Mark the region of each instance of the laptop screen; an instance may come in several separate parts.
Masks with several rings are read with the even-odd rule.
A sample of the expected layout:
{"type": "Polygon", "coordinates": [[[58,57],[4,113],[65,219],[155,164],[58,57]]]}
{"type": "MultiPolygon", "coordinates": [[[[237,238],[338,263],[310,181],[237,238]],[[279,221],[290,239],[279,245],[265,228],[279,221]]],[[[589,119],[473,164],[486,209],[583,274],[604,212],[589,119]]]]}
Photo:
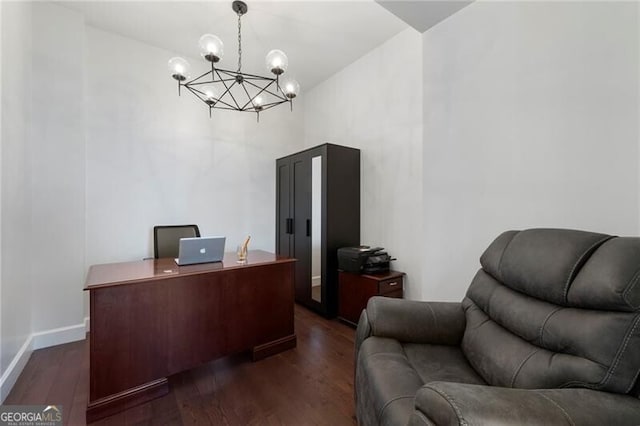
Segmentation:
{"type": "Polygon", "coordinates": [[[221,262],[224,256],[224,250],[226,237],[197,237],[195,238],[181,238],[179,245],[179,256],[176,262],[180,266],[200,263],[221,262]]]}

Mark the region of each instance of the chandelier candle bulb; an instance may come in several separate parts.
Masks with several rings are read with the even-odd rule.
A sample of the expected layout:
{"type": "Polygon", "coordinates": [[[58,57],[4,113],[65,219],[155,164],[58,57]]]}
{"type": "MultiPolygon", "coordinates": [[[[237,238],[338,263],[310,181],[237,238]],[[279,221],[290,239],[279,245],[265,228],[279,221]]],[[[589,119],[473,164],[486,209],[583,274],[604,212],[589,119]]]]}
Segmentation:
{"type": "Polygon", "coordinates": [[[180,57],[173,57],[168,62],[168,67],[171,74],[173,78],[179,81],[184,81],[190,77],[190,64],[184,59],[180,57]]]}
{"type": "Polygon", "coordinates": [[[285,95],[288,99],[292,99],[296,97],[299,92],[300,88],[300,86],[298,82],[294,79],[288,79],[284,81],[282,85],[283,91],[285,95]]]}
{"type": "Polygon", "coordinates": [[[223,56],[224,52],[224,45],[222,41],[217,36],[210,34],[205,34],[199,39],[199,44],[201,52],[201,56],[208,61],[213,63],[217,63],[223,56]]]}
{"type": "Polygon", "coordinates": [[[286,55],[283,51],[277,49],[273,49],[267,54],[266,59],[267,69],[277,76],[283,74],[286,70],[288,66],[288,59],[286,55]]]}
{"type": "Polygon", "coordinates": [[[200,91],[204,94],[205,98],[205,102],[210,106],[214,106],[217,101],[219,97],[218,89],[212,86],[206,86],[200,91]]]}
{"type": "Polygon", "coordinates": [[[262,97],[260,96],[256,96],[253,101],[255,108],[256,111],[261,111],[263,108],[263,103],[264,101],[262,97]]]}

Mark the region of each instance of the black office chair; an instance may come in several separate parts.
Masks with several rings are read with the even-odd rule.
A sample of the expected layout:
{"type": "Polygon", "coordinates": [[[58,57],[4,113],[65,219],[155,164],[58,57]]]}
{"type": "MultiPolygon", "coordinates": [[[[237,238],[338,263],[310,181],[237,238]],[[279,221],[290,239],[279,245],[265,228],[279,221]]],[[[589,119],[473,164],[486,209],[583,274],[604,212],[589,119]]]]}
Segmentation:
{"type": "Polygon", "coordinates": [[[179,242],[180,238],[199,237],[201,236],[197,225],[169,225],[165,226],[154,226],[154,255],[155,259],[162,258],[177,258],[179,254],[179,242]]]}

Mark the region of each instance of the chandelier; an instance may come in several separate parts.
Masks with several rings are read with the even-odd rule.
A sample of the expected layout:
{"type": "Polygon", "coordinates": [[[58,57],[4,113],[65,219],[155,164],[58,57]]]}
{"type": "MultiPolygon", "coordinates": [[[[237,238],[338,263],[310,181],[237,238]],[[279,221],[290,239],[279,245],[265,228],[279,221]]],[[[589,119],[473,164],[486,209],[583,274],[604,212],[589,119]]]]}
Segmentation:
{"type": "Polygon", "coordinates": [[[271,50],[266,56],[266,67],[275,77],[268,77],[242,72],[242,54],[241,17],[248,12],[248,7],[244,1],[233,1],[232,6],[238,17],[238,65],[235,71],[219,68],[215,65],[222,59],[224,52],[224,44],[217,36],[210,34],[203,35],[199,41],[199,45],[202,58],[210,64],[210,70],[191,80],[191,68],[189,62],[180,57],[171,58],[167,64],[172,78],[178,81],[178,95],[180,95],[181,88],[185,88],[203,102],[208,107],[210,118],[213,109],[222,109],[256,113],[258,122],[260,112],[281,104],[288,102],[292,110],[292,100],[298,95],[300,87],[298,82],[291,78],[280,79],[288,67],[288,57],[280,50],[271,50]]]}

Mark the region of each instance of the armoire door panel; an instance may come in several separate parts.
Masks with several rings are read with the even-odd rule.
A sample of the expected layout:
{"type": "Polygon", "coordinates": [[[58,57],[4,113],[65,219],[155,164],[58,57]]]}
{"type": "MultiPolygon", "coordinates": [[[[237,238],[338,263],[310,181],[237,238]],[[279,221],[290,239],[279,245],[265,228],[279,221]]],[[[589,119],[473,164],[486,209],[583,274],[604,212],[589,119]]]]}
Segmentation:
{"type": "Polygon", "coordinates": [[[277,166],[277,189],[276,193],[277,198],[276,202],[277,206],[276,219],[277,217],[276,232],[276,254],[287,256],[292,256],[291,241],[292,230],[290,225],[292,221],[292,214],[290,204],[291,194],[290,161],[278,161],[277,166]]]}
{"type": "Polygon", "coordinates": [[[307,219],[311,217],[311,176],[310,161],[307,156],[302,155],[292,160],[293,181],[293,257],[297,258],[296,267],[295,285],[296,291],[296,299],[303,301],[307,301],[311,296],[311,271],[310,258],[311,242],[306,230],[307,219]]]}

